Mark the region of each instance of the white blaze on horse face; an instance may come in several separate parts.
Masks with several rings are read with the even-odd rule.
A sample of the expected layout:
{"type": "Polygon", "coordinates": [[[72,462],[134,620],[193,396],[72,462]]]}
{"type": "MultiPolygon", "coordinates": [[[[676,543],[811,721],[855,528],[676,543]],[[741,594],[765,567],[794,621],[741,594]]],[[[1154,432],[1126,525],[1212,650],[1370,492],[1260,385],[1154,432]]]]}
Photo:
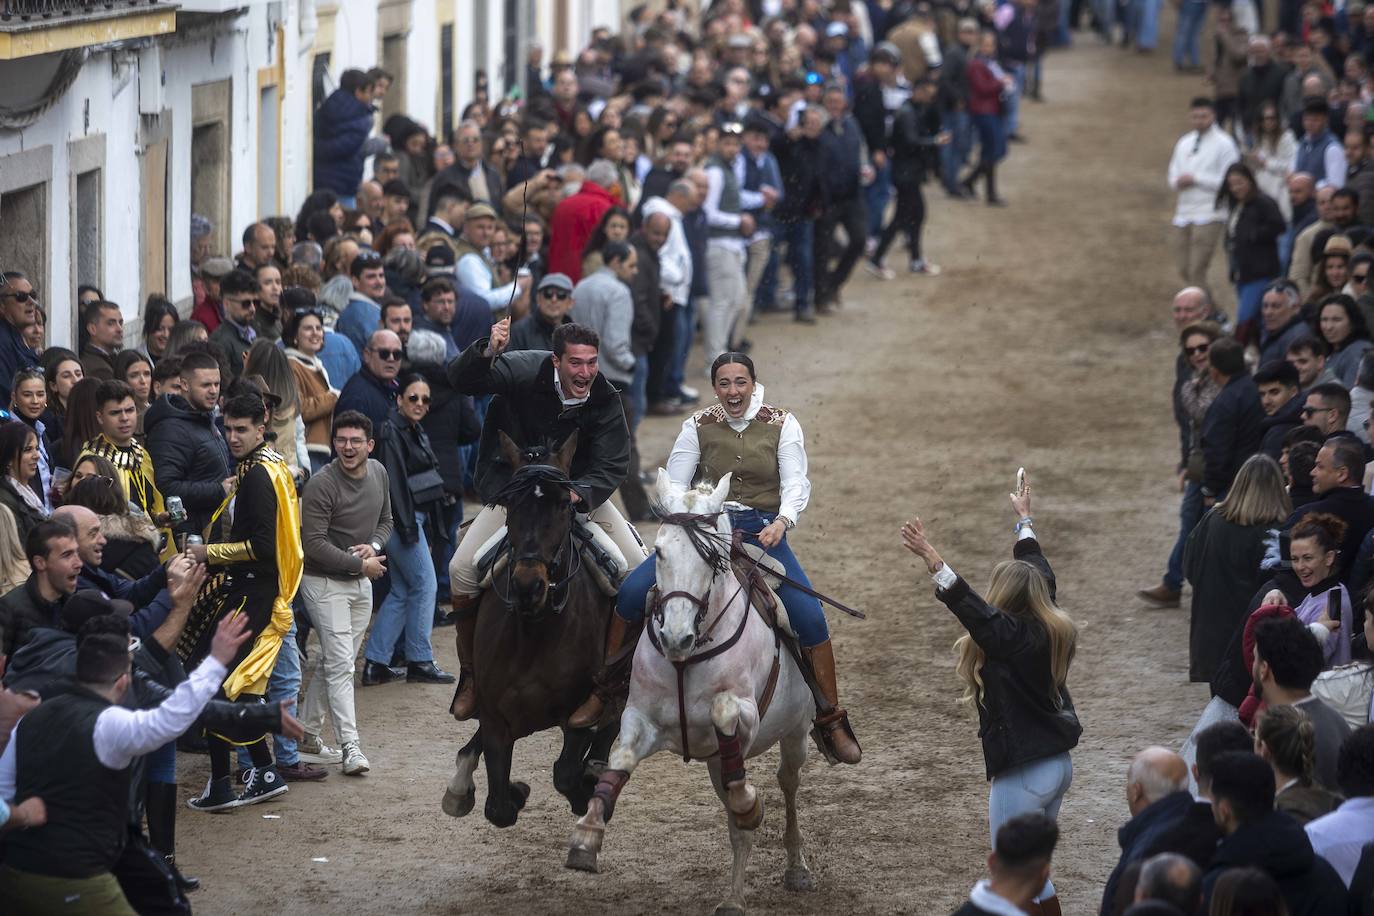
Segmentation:
{"type": "MultiPolygon", "coordinates": [[[[706,600],[714,575],[713,569],[698,553],[684,528],[677,525],[662,525],[656,541],[656,577],[660,595],[679,591],[706,600]]],[[[663,615],[659,629],[660,643],[667,658],[679,661],[691,655],[696,642],[699,606],[686,599],[672,598],[663,604],[663,615]]],[[[661,468],[655,488],[659,503],[667,513],[712,514],[719,512],[729,485],[729,476],[713,491],[700,488],[684,491],[672,482],[661,468]]]]}

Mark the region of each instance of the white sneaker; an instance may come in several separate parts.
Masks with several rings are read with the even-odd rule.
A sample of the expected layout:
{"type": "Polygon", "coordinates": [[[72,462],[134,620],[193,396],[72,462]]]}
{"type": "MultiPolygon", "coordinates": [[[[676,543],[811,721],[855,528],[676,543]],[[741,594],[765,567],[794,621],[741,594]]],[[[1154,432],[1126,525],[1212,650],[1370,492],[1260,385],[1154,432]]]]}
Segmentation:
{"type": "Polygon", "coordinates": [[[895,278],[895,272],[888,268],[866,257],[863,262],[864,267],[867,272],[877,278],[883,280],[890,280],[895,278]]]}
{"type": "Polygon", "coordinates": [[[697,389],[684,384],[679,386],[680,392],[685,399],[692,400],[699,399],[700,393],[697,389]]]}
{"type": "Polygon", "coordinates": [[[342,772],[346,775],[361,775],[369,771],[370,767],[368,760],[361,751],[357,742],[348,742],[343,745],[342,754],[342,772]]]}
{"type": "Polygon", "coordinates": [[[911,261],[910,268],[910,273],[932,277],[940,275],[941,271],[940,267],[923,259],[920,259],[911,261]]]}
{"type": "Polygon", "coordinates": [[[299,758],[310,763],[327,765],[340,763],[343,759],[343,752],[326,744],[319,735],[307,733],[298,744],[299,758]]]}

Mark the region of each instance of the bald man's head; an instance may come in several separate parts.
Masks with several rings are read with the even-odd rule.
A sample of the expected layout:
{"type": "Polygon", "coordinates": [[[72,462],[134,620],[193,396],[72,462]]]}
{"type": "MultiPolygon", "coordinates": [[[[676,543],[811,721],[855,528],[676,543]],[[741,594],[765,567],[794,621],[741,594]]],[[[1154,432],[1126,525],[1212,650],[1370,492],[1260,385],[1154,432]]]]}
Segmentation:
{"type": "Polygon", "coordinates": [[[404,353],[399,336],[390,330],[380,329],[372,334],[363,353],[363,363],[378,379],[391,380],[397,378],[404,353]]]}
{"type": "Polygon", "coordinates": [[[1169,795],[1186,788],[1188,781],[1188,767],[1181,756],[1163,747],[1153,746],[1144,749],[1135,756],[1128,771],[1127,780],[1127,800],[1132,816],[1138,814],[1151,804],[1169,795]]]}
{"type": "Polygon", "coordinates": [[[1205,320],[1210,317],[1211,309],[1211,303],[1208,294],[1199,287],[1186,287],[1178,292],[1173,299],[1172,310],[1173,319],[1177,329],[1181,330],[1190,324],[1205,320]]]}
{"type": "Polygon", "coordinates": [[[77,533],[79,555],[84,565],[93,568],[98,568],[102,561],[106,539],[101,530],[100,517],[90,509],[80,505],[65,505],[54,510],[52,518],[66,522],[74,527],[77,533]]]}

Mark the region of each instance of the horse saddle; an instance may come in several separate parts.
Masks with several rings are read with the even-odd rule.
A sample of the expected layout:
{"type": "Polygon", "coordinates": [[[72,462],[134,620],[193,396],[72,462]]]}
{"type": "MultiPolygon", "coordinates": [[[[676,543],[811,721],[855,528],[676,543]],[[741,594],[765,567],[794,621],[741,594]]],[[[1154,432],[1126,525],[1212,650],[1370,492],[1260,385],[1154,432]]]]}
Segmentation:
{"type": "MultiPolygon", "coordinates": [[[[593,580],[606,596],[615,597],[618,593],[619,586],[628,572],[628,563],[623,553],[606,532],[590,520],[579,518],[573,533],[585,567],[591,573],[593,580]]],[[[477,565],[483,590],[490,588],[496,575],[504,571],[509,560],[507,528],[503,526],[477,550],[477,565]]]]}
{"type": "Polygon", "coordinates": [[[781,562],[770,556],[760,546],[736,539],[737,554],[732,563],[732,571],[742,586],[749,591],[751,601],[768,622],[778,628],[789,637],[796,639],[796,633],[792,626],[785,606],[775,591],[781,584],[781,577],[785,575],[785,569],[781,562]]]}

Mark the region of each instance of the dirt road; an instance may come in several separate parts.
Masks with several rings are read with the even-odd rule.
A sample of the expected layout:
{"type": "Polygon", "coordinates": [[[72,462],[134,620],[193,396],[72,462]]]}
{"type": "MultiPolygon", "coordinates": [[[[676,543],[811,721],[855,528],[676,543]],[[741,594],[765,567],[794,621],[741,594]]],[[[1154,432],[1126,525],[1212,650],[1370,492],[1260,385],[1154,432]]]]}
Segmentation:
{"type": "MultiPolygon", "coordinates": [[[[1037,528],[1059,575],[1060,601],[1081,625],[1080,643],[1070,682],[1086,732],[1074,756],[1075,780],[1063,809],[1055,876],[1067,914],[1094,912],[1124,814],[1125,761],[1143,744],[1181,742],[1206,696],[1186,681],[1186,613],[1144,610],[1132,597],[1136,588],[1158,581],[1176,523],[1177,497],[1170,486],[1177,445],[1168,402],[1174,344],[1167,307],[1176,282],[1165,240],[1171,203],[1162,175],[1196,78],[1175,77],[1163,52],[1151,58],[1107,48],[1080,34],[1077,49],[1050,58],[1044,104],[1023,107],[1029,145],[1016,146],[1003,171],[1008,210],[948,202],[932,188],[928,254],[946,268],[942,277],[878,283],[860,273],[846,292],[848,309],[810,329],[773,317],[752,330],[756,360],[772,401],[795,410],[806,431],[815,495],[792,542],[819,587],[869,610],[866,623],[832,616],[843,696],[865,748],[862,766],[832,770],[814,757],[803,775],[802,821],[820,890],[801,897],[782,890],[781,813],[771,754],[753,768],[774,808],[754,850],[748,898],[754,913],[948,913],[981,874],[987,846],[986,787],[973,717],[959,705],[950,647],[960,630],[898,543],[899,522],[919,510],[946,559],[978,585],[1010,550],[1012,519],[1005,497],[1018,464],[1033,474],[1037,528]]],[[[192,900],[200,913],[704,913],[720,899],[728,877],[729,849],[722,812],[701,769],[663,755],[644,763],[623,794],[597,876],[567,871],[561,866],[572,817],[551,786],[552,737],[540,736],[517,747],[515,773],[534,787],[519,825],[499,832],[478,814],[457,822],[438,807],[456,748],[472,733],[446,716],[448,689],[398,684],[359,690],[358,705],[370,775],[295,786],[285,799],[220,817],[182,813],[179,859],[206,884],[192,900]]],[[[646,462],[664,457],[678,424],[660,419],[641,432],[646,462]]],[[[183,795],[205,779],[205,758],[182,757],[183,795]]],[[[437,637],[440,663],[455,667],[450,629],[437,637]]]]}

